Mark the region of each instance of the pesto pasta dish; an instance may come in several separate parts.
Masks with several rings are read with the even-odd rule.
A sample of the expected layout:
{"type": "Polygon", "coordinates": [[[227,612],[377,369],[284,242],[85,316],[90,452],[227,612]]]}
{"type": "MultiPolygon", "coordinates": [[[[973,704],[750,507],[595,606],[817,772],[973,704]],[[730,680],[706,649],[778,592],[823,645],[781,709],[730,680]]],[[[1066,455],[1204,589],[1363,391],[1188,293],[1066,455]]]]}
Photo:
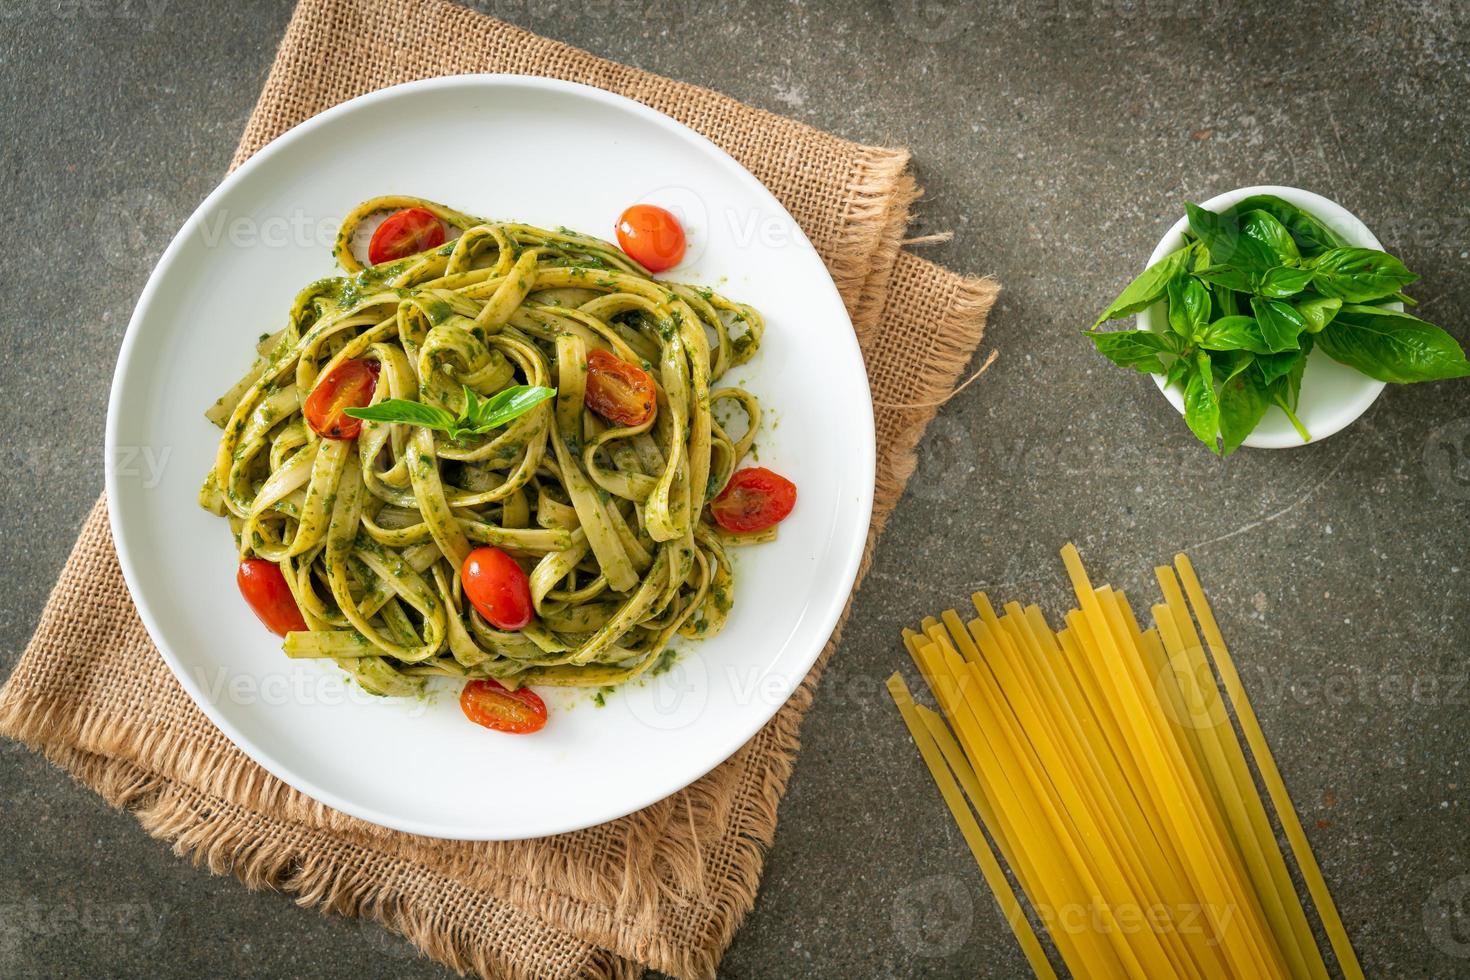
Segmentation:
{"type": "Polygon", "coordinates": [[[796,503],[796,486],[767,468],[743,465],[760,426],[761,406],[746,389],[720,380],[757,353],[765,326],[757,310],[702,288],[655,277],[682,261],[686,236],[673,214],[648,204],[630,206],[615,223],[619,246],[583,234],[478,218],[423,199],[390,195],[363,202],[344,218],[333,249],[341,274],[312,282],[297,295],[280,330],[259,338],[255,364],[206,414],[223,432],[200,498],[204,507],[228,520],[238,544],[240,593],[292,658],[330,658],[370,693],[413,695],[430,675],[464,680],[459,702],[470,720],[500,731],[526,733],[543,727],[547,710],[533,685],[606,687],[637,677],[667,658],[674,638],[703,639],[719,632],[733,605],[730,547],[770,540],[796,503]]]}

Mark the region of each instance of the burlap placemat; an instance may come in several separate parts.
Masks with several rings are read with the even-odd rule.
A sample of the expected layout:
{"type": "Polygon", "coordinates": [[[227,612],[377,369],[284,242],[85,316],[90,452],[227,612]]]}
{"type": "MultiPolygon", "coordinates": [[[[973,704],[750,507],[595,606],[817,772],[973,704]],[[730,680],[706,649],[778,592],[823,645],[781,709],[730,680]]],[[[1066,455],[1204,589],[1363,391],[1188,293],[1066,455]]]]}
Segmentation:
{"type": "MultiPolygon", "coordinates": [[[[445,842],[388,831],[338,813],[296,792],[255,765],[214,729],[172,678],[137,617],[119,571],[102,499],[89,515],[31,642],[0,696],[0,731],[38,748],[115,805],[129,807],[150,833],[173,842],[177,852],[250,885],[292,892],[304,904],[352,915],[373,915],[455,970],[510,977],[629,976],[648,966],[681,976],[710,975],[752,903],[798,744],[798,726],[837,634],[802,687],[755,738],[694,786],[631,816],[585,831],[540,840],[504,843],[445,842]]],[[[913,467],[914,445],[979,342],[997,285],[960,277],[901,250],[900,242],[917,189],[906,173],[907,153],[853,144],[705,90],[624,67],[438,0],[303,0],[296,10],[234,161],[237,165],[275,136],[321,110],[369,90],[422,77],[478,71],[547,75],[590,84],[645,102],[704,133],[756,174],[790,210],[824,258],[851,313],[866,360],[876,406],[878,464],[875,509],[865,558],[913,467]]]]}

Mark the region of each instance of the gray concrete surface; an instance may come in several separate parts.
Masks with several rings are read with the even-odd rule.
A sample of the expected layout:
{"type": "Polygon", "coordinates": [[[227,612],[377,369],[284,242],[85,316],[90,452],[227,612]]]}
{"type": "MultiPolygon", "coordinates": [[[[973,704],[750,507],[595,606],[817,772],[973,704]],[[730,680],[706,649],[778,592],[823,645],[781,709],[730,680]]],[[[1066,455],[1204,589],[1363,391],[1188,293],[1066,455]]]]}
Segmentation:
{"type": "MultiPolygon", "coordinates": [[[[1060,608],[1065,586],[1054,549],[1075,539],[1101,577],[1147,596],[1150,566],[1187,545],[1213,592],[1283,769],[1370,976],[1470,976],[1470,850],[1465,793],[1470,744],[1465,583],[1470,571],[1470,383],[1393,389],[1353,428],[1312,448],[1213,459],[1198,447],[1146,378],[1108,368],[1076,334],[1137,267],[1181,205],[1239,185],[1274,182],[1316,189],[1359,213],[1422,276],[1420,312],[1470,341],[1469,7],[1449,2],[1252,3],[1102,0],[969,6],[957,0],[741,2],[702,6],[663,0],[490,0],[480,8],[621,61],[712,87],[856,140],[911,146],[925,187],[919,230],[956,232],[928,255],[968,273],[996,273],[1006,284],[986,341],[1002,355],[988,376],[947,407],[923,444],[919,477],[895,514],[806,734],[758,904],[722,966],[726,976],[1019,976],[1025,965],[880,692],[881,677],[902,662],[898,627],[978,586],[1060,608]]],[[[290,11],[285,2],[1,1],[0,8],[0,215],[7,221],[0,371],[0,665],[15,663],[101,480],[107,382],[131,307],[167,238],[222,174],[290,11]]],[[[318,915],[194,869],[33,754],[0,742],[0,976],[447,976],[378,927],[318,915]]]]}

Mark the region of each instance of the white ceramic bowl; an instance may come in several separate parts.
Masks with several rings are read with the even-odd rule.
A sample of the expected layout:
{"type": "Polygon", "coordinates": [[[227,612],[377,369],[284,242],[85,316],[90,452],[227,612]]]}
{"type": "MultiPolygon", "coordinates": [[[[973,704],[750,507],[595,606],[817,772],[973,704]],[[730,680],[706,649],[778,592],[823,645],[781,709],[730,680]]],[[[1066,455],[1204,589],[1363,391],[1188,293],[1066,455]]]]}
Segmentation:
{"type": "MultiPolygon", "coordinates": [[[[1362,415],[1382,391],[1384,384],[1330,358],[1319,348],[1312,349],[1303,378],[1297,415],[1315,443],[1341,430],[1362,415]]],[[[1382,245],[1361,220],[1333,201],[1309,191],[1285,186],[1262,185],[1235,189],[1201,202],[1200,207],[1218,212],[1251,195],[1275,195],[1311,214],[1353,245],[1381,250],[1382,245]]],[[[1242,445],[1255,448],[1289,448],[1305,445],[1281,409],[1273,405],[1242,445]]],[[[1181,217],[1160,240],[1145,267],[1183,246],[1187,218],[1181,217]]],[[[1139,328],[1155,331],[1167,328],[1166,303],[1162,301],[1136,315],[1139,328]]],[[[1183,393],[1176,387],[1167,389],[1164,377],[1155,375],[1154,381],[1177,411],[1183,414],[1183,393]]],[[[1395,303],[1388,306],[1402,311],[1402,305],[1395,303]]]]}

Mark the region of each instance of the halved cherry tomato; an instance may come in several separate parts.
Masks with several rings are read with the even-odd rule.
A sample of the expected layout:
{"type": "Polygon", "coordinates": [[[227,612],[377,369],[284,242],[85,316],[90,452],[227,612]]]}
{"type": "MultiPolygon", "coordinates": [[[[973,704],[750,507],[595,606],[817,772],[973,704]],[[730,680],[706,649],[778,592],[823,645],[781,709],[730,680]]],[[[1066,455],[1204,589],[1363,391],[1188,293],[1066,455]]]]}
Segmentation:
{"type": "Polygon", "coordinates": [[[652,272],[659,272],[675,266],[683,259],[686,249],[685,233],[675,215],[663,208],[647,204],[638,204],[627,208],[620,217],[616,229],[619,244],[622,250],[652,272]]]}
{"type": "Polygon", "coordinates": [[[291,631],[306,631],[308,627],[278,565],[273,562],[261,559],[248,559],[241,562],[237,574],[237,584],[242,595],[265,626],[272,632],[283,637],[291,631]]]}
{"type": "Polygon", "coordinates": [[[524,734],[538,731],[546,724],[547,710],[543,700],[527,687],[511,691],[493,679],[478,679],[467,682],[460,695],[460,705],[467,718],[475,723],[497,731],[515,734],[524,734]]]}
{"type": "Polygon", "coordinates": [[[495,627],[502,630],[520,630],[531,621],[534,610],[527,575],[515,560],[503,551],[492,547],[481,547],[473,550],[465,559],[461,571],[465,594],[481,615],[495,627]]]}
{"type": "Polygon", "coordinates": [[[656,409],[656,397],[654,383],[649,374],[639,367],[622,360],[605,350],[598,348],[589,352],[585,399],[587,406],[603,417],[624,426],[641,425],[652,417],[656,409]]]}
{"type": "Polygon", "coordinates": [[[305,418],[313,430],[323,438],[342,440],[355,439],[360,433],[362,420],[344,414],[347,408],[359,408],[368,405],[374,394],[380,370],[380,364],[374,360],[349,359],[343,362],[326,376],[319,380],[307,398],[303,408],[305,418]]]}
{"type": "Polygon", "coordinates": [[[724,489],[710,504],[711,515],[721,527],[734,532],[748,532],[766,529],[785,519],[794,508],[797,492],[795,484],[770,470],[762,467],[752,467],[735,472],[724,489]]]}
{"type": "Polygon", "coordinates": [[[393,213],[375,231],[370,242],[368,255],[370,264],[374,265],[395,260],[434,248],[444,243],[446,236],[443,226],[432,212],[424,208],[408,208],[393,213]]]}

